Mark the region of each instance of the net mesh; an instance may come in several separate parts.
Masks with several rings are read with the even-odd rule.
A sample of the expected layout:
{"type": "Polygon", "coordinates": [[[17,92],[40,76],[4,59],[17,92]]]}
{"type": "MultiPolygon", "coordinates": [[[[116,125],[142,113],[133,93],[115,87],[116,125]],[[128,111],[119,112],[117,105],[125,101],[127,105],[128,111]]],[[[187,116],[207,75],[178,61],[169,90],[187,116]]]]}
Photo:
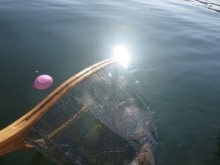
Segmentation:
{"type": "Polygon", "coordinates": [[[59,164],[88,165],[93,164],[108,165],[112,164],[151,165],[156,165],[158,161],[157,146],[155,140],[157,136],[156,129],[152,122],[152,115],[145,104],[136,93],[128,79],[124,70],[119,64],[113,63],[95,73],[83,81],[64,96],[51,108],[47,112],[32,128],[25,139],[25,143],[30,144],[46,156],[59,164]]]}

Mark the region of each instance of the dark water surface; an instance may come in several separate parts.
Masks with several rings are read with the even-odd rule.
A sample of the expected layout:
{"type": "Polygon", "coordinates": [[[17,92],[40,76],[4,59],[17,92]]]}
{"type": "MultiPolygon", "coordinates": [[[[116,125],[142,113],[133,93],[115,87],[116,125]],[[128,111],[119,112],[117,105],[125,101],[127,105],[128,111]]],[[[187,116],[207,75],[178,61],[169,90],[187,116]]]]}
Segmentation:
{"type": "MultiPolygon", "coordinates": [[[[98,1],[84,0],[69,0],[63,1],[53,0],[38,1],[16,0],[0,0],[0,126],[0,130],[23,115],[69,77],[92,64],[104,59],[112,57],[112,50],[117,45],[124,45],[128,50],[131,56],[131,64],[128,69],[138,91],[147,101],[154,113],[160,135],[161,147],[161,160],[163,165],[215,165],[219,163],[217,154],[218,148],[216,139],[219,135],[220,121],[220,13],[219,0],[202,1],[192,1],[170,0],[161,1],[157,0],[147,1],[141,0],[113,1],[103,0],[98,1]],[[39,74],[51,74],[55,80],[53,86],[46,90],[37,90],[32,88],[33,81],[39,74]]],[[[19,151],[8,154],[0,158],[0,165],[49,165],[55,164],[34,150],[32,151],[19,151]]]]}

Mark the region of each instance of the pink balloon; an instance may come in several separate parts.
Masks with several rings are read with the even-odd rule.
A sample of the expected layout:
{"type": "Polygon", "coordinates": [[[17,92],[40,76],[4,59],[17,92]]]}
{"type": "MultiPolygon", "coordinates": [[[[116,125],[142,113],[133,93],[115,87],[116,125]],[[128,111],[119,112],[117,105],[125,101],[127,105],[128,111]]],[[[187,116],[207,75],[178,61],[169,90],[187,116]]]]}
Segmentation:
{"type": "Polygon", "coordinates": [[[35,79],[34,84],[32,87],[34,88],[41,89],[46,89],[50,87],[53,83],[53,78],[51,76],[47,75],[42,75],[40,76],[39,76],[35,79]]]}

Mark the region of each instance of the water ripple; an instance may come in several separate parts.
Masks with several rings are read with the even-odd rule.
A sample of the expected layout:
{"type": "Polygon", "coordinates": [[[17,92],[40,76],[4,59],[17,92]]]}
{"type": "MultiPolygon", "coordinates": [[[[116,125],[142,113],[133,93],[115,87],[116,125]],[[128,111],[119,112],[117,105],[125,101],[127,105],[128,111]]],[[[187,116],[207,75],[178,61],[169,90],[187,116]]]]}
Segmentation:
{"type": "Polygon", "coordinates": [[[184,0],[188,2],[189,2],[194,5],[206,8],[217,12],[220,12],[220,5],[216,3],[208,1],[209,0],[184,0]]]}

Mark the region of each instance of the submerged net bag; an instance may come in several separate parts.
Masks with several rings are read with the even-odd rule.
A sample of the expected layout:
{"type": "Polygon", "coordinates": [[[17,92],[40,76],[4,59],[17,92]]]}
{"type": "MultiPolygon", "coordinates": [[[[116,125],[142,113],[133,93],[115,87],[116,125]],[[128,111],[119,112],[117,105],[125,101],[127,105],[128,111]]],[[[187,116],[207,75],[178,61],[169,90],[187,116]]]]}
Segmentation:
{"type": "Polygon", "coordinates": [[[105,165],[119,164],[144,165],[156,165],[158,162],[157,146],[155,140],[157,136],[156,129],[152,122],[152,115],[147,106],[139,97],[129,81],[123,68],[118,63],[113,63],[109,65],[93,74],[80,83],[56,102],[32,128],[25,139],[25,143],[32,145],[46,156],[59,164],[66,165],[72,164],[75,165],[90,165],[94,164],[105,165]]]}

